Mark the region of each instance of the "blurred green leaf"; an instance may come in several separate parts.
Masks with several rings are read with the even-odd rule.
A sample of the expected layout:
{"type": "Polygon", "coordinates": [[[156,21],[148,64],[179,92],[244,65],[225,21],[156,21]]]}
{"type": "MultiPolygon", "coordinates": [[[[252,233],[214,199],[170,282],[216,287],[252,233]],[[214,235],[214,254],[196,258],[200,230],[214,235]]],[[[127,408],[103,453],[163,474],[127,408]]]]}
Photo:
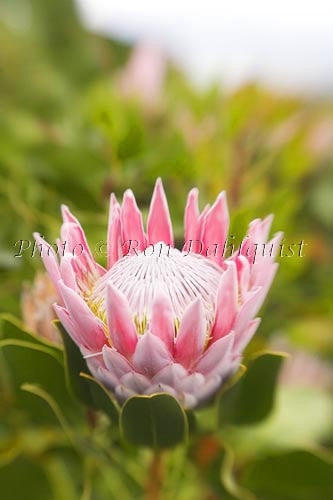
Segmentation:
{"type": "Polygon", "coordinates": [[[234,454],[230,447],[225,447],[221,470],[221,478],[222,484],[226,491],[233,499],[242,500],[256,500],[252,493],[239,485],[236,479],[233,471],[235,459],[234,454]]]}
{"type": "Polygon", "coordinates": [[[21,340],[35,343],[46,347],[54,351],[54,355],[61,361],[63,356],[62,355],[62,350],[60,346],[56,344],[51,342],[44,338],[30,331],[23,325],[21,321],[12,315],[7,313],[0,313],[0,338],[5,339],[17,339],[21,340]]]}
{"type": "Polygon", "coordinates": [[[167,394],[162,393],[149,396],[133,396],[127,400],[121,410],[121,418],[120,422],[122,434],[126,440],[133,444],[140,446],[147,446],[155,449],[172,447],[182,442],[187,438],[188,430],[188,425],[186,415],[182,407],[175,398],[167,394]]]}
{"type": "Polygon", "coordinates": [[[273,408],[274,402],[277,379],[281,365],[285,355],[280,353],[275,353],[265,352],[256,355],[249,363],[247,370],[237,383],[221,393],[217,401],[218,417],[218,422],[219,426],[223,426],[227,424],[241,425],[254,424],[259,422],[267,417],[273,408]]]}
{"type": "Polygon", "coordinates": [[[0,348],[4,355],[4,363],[8,370],[8,374],[11,393],[11,398],[8,402],[27,414],[27,416],[37,423],[50,422],[54,423],[55,419],[53,414],[46,405],[20,390],[22,384],[26,383],[37,384],[51,395],[54,400],[60,405],[67,415],[77,418],[80,414],[79,409],[67,391],[66,386],[63,366],[54,350],[44,346],[17,339],[5,339],[0,341],[0,348]]]}
{"type": "Polygon", "coordinates": [[[29,460],[28,458],[20,457],[13,462],[5,466],[0,468],[1,500],[23,500],[31,498],[46,499],[54,499],[50,485],[48,481],[47,475],[43,467],[34,460],[29,460]]]}
{"type": "Polygon", "coordinates": [[[44,390],[40,387],[33,384],[25,383],[21,385],[21,390],[25,391],[34,395],[42,399],[46,403],[47,403],[57,418],[62,427],[73,446],[76,446],[75,440],[73,434],[69,425],[59,406],[55,400],[44,390]]]}
{"type": "Polygon", "coordinates": [[[254,492],[259,500],[332,500],[333,496],[333,461],[327,457],[315,452],[304,450],[294,450],[288,452],[259,459],[246,466],[243,472],[242,484],[254,492]]]}
{"type": "Polygon", "coordinates": [[[97,380],[93,377],[85,373],[80,373],[80,376],[84,378],[87,382],[91,397],[92,402],[91,404],[94,409],[103,411],[110,419],[115,425],[119,425],[119,409],[118,405],[107,389],[97,380]]]}
{"type": "Polygon", "coordinates": [[[197,425],[196,416],[194,411],[190,409],[186,409],[185,412],[188,424],[188,430],[189,434],[193,434],[195,433],[197,429],[197,425]]]}
{"type": "Polygon", "coordinates": [[[73,341],[60,322],[56,321],[55,323],[59,330],[63,341],[65,352],[65,368],[67,385],[71,393],[80,401],[86,405],[97,410],[102,410],[111,420],[116,425],[118,424],[119,414],[118,406],[111,395],[103,385],[92,377],[85,361],[79,349],[73,341]]]}
{"type": "Polygon", "coordinates": [[[329,169],[326,176],[323,176],[316,181],[311,194],[310,199],[310,206],[312,211],[318,218],[320,222],[327,225],[327,227],[333,227],[333,199],[332,195],[333,189],[333,177],[331,169],[329,169]]]}
{"type": "Polygon", "coordinates": [[[89,374],[90,373],[86,363],[79,349],[73,341],[61,323],[58,320],[54,322],[60,332],[64,346],[64,357],[66,380],[68,389],[72,394],[75,397],[81,402],[89,406],[93,406],[93,401],[90,389],[90,385],[87,380],[80,376],[81,372],[89,374]]]}
{"type": "Polygon", "coordinates": [[[55,453],[53,453],[44,458],[43,463],[45,471],[47,472],[48,478],[52,488],[55,500],[82,500],[82,495],[77,490],[77,482],[75,476],[73,478],[73,472],[65,461],[55,453]]]}
{"type": "Polygon", "coordinates": [[[235,451],[239,460],[248,460],[259,455],[264,455],[273,451],[283,451],[291,448],[307,448],[315,446],[317,443],[326,441],[332,433],[332,398],[328,391],[316,388],[280,385],[277,392],[275,406],[269,417],[259,425],[235,426],[220,429],[222,441],[228,443],[235,451]]]}

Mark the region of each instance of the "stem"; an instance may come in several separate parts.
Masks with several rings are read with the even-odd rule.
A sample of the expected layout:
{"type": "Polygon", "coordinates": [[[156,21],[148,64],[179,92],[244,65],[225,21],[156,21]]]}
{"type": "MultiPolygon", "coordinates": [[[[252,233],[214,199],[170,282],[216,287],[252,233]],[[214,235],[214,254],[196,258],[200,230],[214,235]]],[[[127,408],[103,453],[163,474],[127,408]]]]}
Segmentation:
{"type": "Polygon", "coordinates": [[[97,417],[96,413],[92,408],[88,408],[86,411],[86,419],[89,426],[91,430],[94,430],[96,428],[97,424],[97,417]]]}
{"type": "Polygon", "coordinates": [[[159,500],[161,497],[161,492],[163,483],[164,475],[164,471],[163,456],[161,451],[154,450],[148,472],[148,476],[146,486],[146,500],[159,500]]]}

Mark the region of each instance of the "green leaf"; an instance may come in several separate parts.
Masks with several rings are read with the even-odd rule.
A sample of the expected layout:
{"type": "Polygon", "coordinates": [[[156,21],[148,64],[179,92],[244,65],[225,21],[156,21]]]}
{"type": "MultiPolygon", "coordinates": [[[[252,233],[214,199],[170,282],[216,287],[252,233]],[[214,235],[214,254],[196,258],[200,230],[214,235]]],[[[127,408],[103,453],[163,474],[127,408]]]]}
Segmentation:
{"type": "Polygon", "coordinates": [[[21,457],[3,467],[0,468],[1,500],[19,500],[31,498],[45,499],[49,499],[53,498],[51,487],[48,481],[47,475],[41,466],[34,461],[21,457]]]}
{"type": "Polygon", "coordinates": [[[221,390],[219,392],[219,396],[221,393],[221,395],[228,391],[230,389],[236,384],[237,384],[242,377],[243,377],[247,370],[247,367],[243,364],[241,364],[238,369],[236,373],[228,379],[224,385],[223,385],[221,390]]]}
{"type": "MultiPolygon", "coordinates": [[[[49,481],[53,491],[53,496],[55,500],[87,500],[87,495],[83,496],[79,495],[77,484],[77,479],[73,473],[73,471],[67,461],[63,460],[63,457],[54,453],[43,457],[43,466],[48,476],[49,481]]],[[[86,476],[84,476],[84,477],[86,481],[86,476]]]]}
{"type": "Polygon", "coordinates": [[[80,376],[80,373],[90,373],[86,363],[79,349],[64,328],[60,321],[55,321],[55,323],[60,332],[64,346],[64,356],[65,366],[66,382],[69,390],[72,394],[75,397],[80,401],[89,406],[93,406],[93,400],[90,389],[90,385],[87,380],[80,376]]]}
{"type": "Polygon", "coordinates": [[[183,441],[187,438],[188,430],[188,422],[184,410],[175,398],[167,394],[162,393],[149,396],[133,396],[126,401],[121,411],[121,418],[120,422],[122,434],[126,440],[135,445],[151,447],[155,449],[171,447],[183,441]]]}
{"type": "Polygon", "coordinates": [[[273,451],[280,452],[292,449],[313,447],[317,443],[329,438],[332,427],[332,399],[328,391],[311,388],[281,385],[278,388],[274,410],[268,419],[256,426],[251,425],[245,426],[236,426],[221,428],[220,432],[223,443],[227,442],[232,448],[236,450],[238,459],[242,461],[251,459],[259,455],[266,455],[273,451]]]}
{"type": "Polygon", "coordinates": [[[87,383],[90,390],[91,397],[92,401],[92,405],[94,409],[103,411],[110,419],[117,426],[119,422],[119,409],[118,405],[112,397],[109,391],[97,380],[93,377],[85,373],[81,373],[80,376],[84,378],[87,383]]]}
{"type": "Polygon", "coordinates": [[[55,351],[59,355],[59,359],[63,358],[62,357],[61,352],[62,351],[61,346],[51,342],[44,338],[27,329],[23,323],[19,319],[12,315],[7,313],[0,313],[0,329],[1,333],[0,335],[1,339],[17,339],[21,340],[35,343],[49,348],[55,351]]]}
{"type": "Polygon", "coordinates": [[[241,481],[244,486],[255,492],[259,499],[265,500],[269,498],[271,500],[331,500],[333,497],[333,462],[324,456],[307,450],[294,450],[288,452],[260,459],[247,466],[241,481]]]}
{"type": "Polygon", "coordinates": [[[226,491],[233,499],[242,500],[255,500],[254,496],[247,490],[241,487],[236,480],[233,470],[234,466],[235,459],[233,451],[230,447],[225,446],[224,453],[221,470],[221,476],[220,474],[222,484],[226,491]]]}
{"type": "Polygon", "coordinates": [[[112,396],[102,384],[89,374],[89,370],[85,361],[79,349],[73,341],[60,322],[56,320],[56,324],[61,334],[65,350],[65,368],[67,385],[71,393],[80,401],[86,405],[95,409],[103,411],[111,420],[116,425],[118,425],[119,419],[119,409],[117,404],[112,397],[112,396]]]}
{"type": "Polygon", "coordinates": [[[74,447],[76,446],[75,440],[73,434],[69,425],[59,406],[55,400],[45,390],[38,386],[33,384],[26,383],[21,386],[22,390],[37,396],[47,403],[57,418],[63,429],[74,447]]]}
{"type": "Polygon", "coordinates": [[[189,409],[188,408],[185,412],[188,424],[188,430],[189,434],[193,434],[195,433],[197,429],[197,425],[196,416],[193,410],[189,409]]]}
{"type": "Polygon", "coordinates": [[[49,393],[67,414],[76,415],[79,409],[68,393],[66,388],[63,365],[59,360],[58,354],[54,350],[44,346],[16,339],[5,339],[0,342],[0,349],[4,355],[4,363],[7,367],[11,396],[10,404],[21,410],[36,422],[40,423],[49,422],[54,423],[55,419],[53,414],[44,404],[27,394],[21,391],[21,385],[25,383],[37,384],[49,393]]]}
{"type": "Polygon", "coordinates": [[[285,355],[281,353],[264,352],[257,355],[250,361],[246,371],[236,384],[223,390],[217,400],[218,416],[218,422],[221,427],[226,424],[243,425],[254,424],[259,422],[267,417],[273,408],[278,374],[285,355]]]}

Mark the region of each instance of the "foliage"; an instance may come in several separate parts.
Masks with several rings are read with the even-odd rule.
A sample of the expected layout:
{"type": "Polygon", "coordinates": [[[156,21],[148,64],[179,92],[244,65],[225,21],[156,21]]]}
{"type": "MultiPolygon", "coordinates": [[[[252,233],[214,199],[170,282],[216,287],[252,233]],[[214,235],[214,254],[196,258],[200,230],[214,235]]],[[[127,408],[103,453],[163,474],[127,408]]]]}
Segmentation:
{"type": "Polygon", "coordinates": [[[271,337],[278,332],[296,345],[332,361],[332,278],[333,190],[332,153],[333,106],[331,102],[312,102],[294,97],[279,96],[252,83],[228,95],[216,86],[201,91],[194,89],[177,69],[169,65],[160,103],[148,110],[139,99],[126,97],[119,91],[119,76],[131,49],[82,29],[73,4],[66,0],[3,0],[0,11],[0,204],[2,230],[0,236],[1,312],[0,361],[0,469],[1,499],[10,500],[41,498],[60,500],[120,498],[124,499],[157,498],[189,500],[215,499],[302,500],[332,500],[332,432],[329,395],[319,387],[308,390],[277,385],[282,356],[267,351],[271,337]],[[63,349],[30,331],[10,314],[20,317],[20,297],[23,280],[31,280],[41,265],[37,252],[33,253],[32,232],[38,230],[53,242],[58,235],[60,203],[67,203],[82,220],[92,246],[105,239],[107,206],[111,190],[118,196],[130,186],[147,213],[155,177],[162,176],[167,191],[178,244],[182,242],[182,215],[188,189],[199,186],[202,207],[225,188],[232,208],[232,234],[239,243],[251,219],[275,213],[274,230],[285,231],[285,256],[280,258],[280,268],[263,315],[261,330],[250,346],[245,362],[247,370],[233,379],[218,396],[215,406],[186,413],[170,395],[131,399],[120,409],[105,388],[91,377],[78,351],[66,335],[63,349]],[[304,257],[290,255],[287,245],[305,240],[304,257]],[[30,247],[18,258],[20,240],[30,240],[30,247]]]}

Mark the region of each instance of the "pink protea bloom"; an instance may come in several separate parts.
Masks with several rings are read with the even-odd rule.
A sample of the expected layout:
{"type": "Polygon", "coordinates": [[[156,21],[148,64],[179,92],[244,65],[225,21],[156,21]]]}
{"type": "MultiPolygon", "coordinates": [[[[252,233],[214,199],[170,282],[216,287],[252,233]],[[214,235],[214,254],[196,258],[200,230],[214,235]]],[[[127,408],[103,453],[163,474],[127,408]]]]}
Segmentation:
{"type": "Polygon", "coordinates": [[[266,244],[272,217],[250,223],[248,235],[240,249],[227,259],[223,259],[223,249],[228,236],[229,218],[225,193],[221,193],[213,205],[200,214],[198,208],[198,189],[193,189],[189,194],[185,212],[185,251],[174,248],[173,232],[167,202],[161,180],[157,179],[149,211],[146,231],[132,191],[126,190],[121,206],[111,194],[107,246],[108,265],[106,270],[95,262],[80,224],[67,207],[62,206],[63,222],[58,247],[64,249],[58,257],[39,235],[35,234],[45,266],[57,290],[60,302],[54,306],[59,319],[81,351],[93,375],[112,391],[120,402],[135,394],[171,393],[186,407],[194,407],[208,400],[239,366],[243,351],[258,327],[260,319],[256,317],[274,277],[278,265],[273,261],[282,234],[278,234],[266,244]],[[266,256],[261,251],[254,260],[251,246],[265,244],[267,249],[266,256]]]}

